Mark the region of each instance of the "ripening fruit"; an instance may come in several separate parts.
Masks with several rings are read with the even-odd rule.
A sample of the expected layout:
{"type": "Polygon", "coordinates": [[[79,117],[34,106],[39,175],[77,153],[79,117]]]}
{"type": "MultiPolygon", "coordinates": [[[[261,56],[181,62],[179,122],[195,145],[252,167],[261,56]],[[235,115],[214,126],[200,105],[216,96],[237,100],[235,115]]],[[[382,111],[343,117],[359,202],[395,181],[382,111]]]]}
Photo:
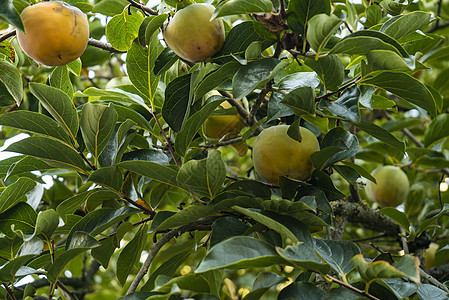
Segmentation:
{"type": "MultiPolygon", "coordinates": [[[[240,132],[245,126],[245,124],[242,118],[239,114],[234,114],[232,115],[212,115],[206,120],[205,125],[205,133],[206,137],[213,139],[220,140],[223,138],[227,139],[231,139],[237,137],[240,132]]],[[[232,145],[238,152],[240,156],[244,156],[247,152],[248,148],[247,144],[244,142],[233,143],[232,145]]],[[[221,106],[226,109],[232,107],[227,101],[221,103],[221,106]]]]}
{"type": "Polygon", "coordinates": [[[194,3],[178,11],[163,32],[164,39],[170,49],[180,57],[185,60],[193,63],[205,61],[219,51],[223,47],[225,33],[222,19],[218,18],[211,21],[210,19],[215,9],[212,5],[201,3],[194,3]]]}
{"type": "Polygon", "coordinates": [[[287,133],[289,125],[278,125],[266,129],[261,132],[254,142],[253,147],[253,162],[255,170],[261,178],[273,184],[278,184],[279,180],[279,176],[286,176],[294,179],[303,180],[307,180],[311,175],[313,168],[310,158],[313,153],[320,150],[319,142],[313,133],[304,127],[300,127],[300,132],[303,140],[300,142],[289,137],[287,133]]]}
{"type": "Polygon", "coordinates": [[[49,66],[59,66],[64,65],[80,57],[87,45],[89,36],[89,25],[86,16],[77,8],[60,1],[51,1],[38,3],[25,8],[20,15],[24,26],[25,32],[17,31],[17,36],[19,44],[22,49],[26,54],[37,62],[49,66]]]}
{"type": "Polygon", "coordinates": [[[426,250],[425,253],[424,257],[425,259],[425,264],[426,270],[428,270],[435,266],[435,258],[436,252],[439,248],[439,245],[435,243],[432,242],[426,250]]]}
{"type": "Polygon", "coordinates": [[[367,182],[366,191],[368,196],[379,204],[380,207],[395,207],[403,203],[406,199],[409,192],[409,183],[407,175],[398,167],[392,166],[383,166],[374,170],[371,174],[376,180],[377,184],[370,181],[367,182]]]}

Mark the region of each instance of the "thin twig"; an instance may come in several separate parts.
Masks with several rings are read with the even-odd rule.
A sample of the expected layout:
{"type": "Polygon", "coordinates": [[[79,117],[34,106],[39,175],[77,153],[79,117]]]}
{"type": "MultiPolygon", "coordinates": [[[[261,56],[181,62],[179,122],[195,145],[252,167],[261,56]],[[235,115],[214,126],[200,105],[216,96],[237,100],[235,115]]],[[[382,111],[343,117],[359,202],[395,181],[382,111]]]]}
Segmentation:
{"type": "Polygon", "coordinates": [[[125,51],[121,51],[114,48],[111,44],[99,41],[92,38],[89,38],[88,43],[88,45],[105,50],[112,53],[125,53],[125,51]]]}
{"type": "Polygon", "coordinates": [[[0,36],[0,42],[1,42],[7,39],[8,38],[16,35],[16,30],[12,30],[12,31],[6,33],[0,36]]]}
{"type": "Polygon", "coordinates": [[[151,114],[155,120],[163,136],[169,151],[174,161],[177,166],[180,166],[180,164],[176,157],[173,147],[173,146],[169,138],[166,134],[164,130],[152,108],[151,107],[150,112],[151,114]]]}
{"type": "Polygon", "coordinates": [[[329,275],[324,276],[329,280],[347,288],[361,295],[368,297],[369,299],[376,300],[380,300],[380,299],[361,290],[349,284],[339,280],[329,275]]]}
{"type": "MultiPolygon", "coordinates": [[[[137,226],[150,221],[153,220],[154,217],[151,217],[143,219],[140,221],[132,224],[132,227],[137,227],[137,226]]],[[[100,242],[117,234],[117,231],[114,232],[108,235],[98,239],[99,243],[100,242]]]]}
{"type": "Polygon", "coordinates": [[[153,10],[150,8],[144,5],[133,0],[127,0],[131,5],[132,6],[141,9],[144,13],[148,13],[152,15],[158,15],[158,12],[153,10]]]}
{"type": "Polygon", "coordinates": [[[421,268],[420,269],[420,276],[427,280],[428,281],[432,284],[439,288],[443,290],[447,293],[449,293],[449,288],[427,273],[421,268]]]}
{"type": "Polygon", "coordinates": [[[330,92],[321,96],[315,98],[315,101],[318,101],[322,99],[327,99],[331,96],[340,92],[355,84],[359,81],[360,81],[361,77],[362,76],[359,76],[357,77],[351,81],[342,86],[337,90],[333,92],[330,92]]]}
{"type": "Polygon", "coordinates": [[[13,292],[6,283],[3,283],[3,285],[6,290],[8,294],[11,298],[12,300],[16,300],[16,298],[13,292]]]}
{"type": "Polygon", "coordinates": [[[203,228],[204,225],[208,225],[212,224],[212,223],[221,216],[210,216],[208,217],[204,217],[197,220],[188,224],[175,228],[168,232],[164,235],[153,245],[149,251],[147,258],[128,289],[127,294],[133,293],[136,289],[143,276],[147,273],[150,266],[153,260],[157,254],[165,244],[169,242],[173,237],[179,236],[186,232],[192,231],[198,228],[198,227],[203,228]]]}
{"type": "Polygon", "coordinates": [[[63,283],[58,280],[56,283],[59,288],[63,291],[69,296],[70,300],[79,300],[79,298],[63,284],[63,283]]]}
{"type": "Polygon", "coordinates": [[[129,203],[137,207],[145,213],[151,216],[151,218],[155,218],[153,217],[157,214],[154,211],[144,206],[133,200],[124,194],[122,192],[121,197],[129,203]]]}

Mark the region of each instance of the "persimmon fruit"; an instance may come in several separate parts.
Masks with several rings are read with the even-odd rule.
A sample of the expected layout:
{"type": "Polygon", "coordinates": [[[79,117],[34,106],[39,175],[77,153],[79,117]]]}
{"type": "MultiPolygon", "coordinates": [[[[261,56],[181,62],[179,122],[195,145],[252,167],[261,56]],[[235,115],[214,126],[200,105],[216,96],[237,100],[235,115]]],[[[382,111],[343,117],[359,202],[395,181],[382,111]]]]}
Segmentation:
{"type": "Polygon", "coordinates": [[[86,48],[89,36],[89,25],[86,15],[79,9],[64,2],[58,1],[50,1],[48,2],[41,2],[27,7],[21,12],[20,16],[24,26],[25,32],[17,31],[17,36],[20,47],[27,55],[37,62],[49,66],[59,66],[64,65],[80,57],[86,48]]]}
{"type": "Polygon", "coordinates": [[[313,133],[304,127],[300,127],[300,131],[302,138],[301,142],[290,137],[287,133],[289,125],[278,125],[263,130],[255,140],[253,146],[253,151],[252,155],[254,168],[258,175],[267,182],[277,185],[279,182],[279,176],[285,176],[299,180],[306,180],[310,177],[313,170],[313,166],[310,157],[313,153],[320,150],[319,142],[313,133]]]}
{"type": "Polygon", "coordinates": [[[410,189],[408,177],[399,167],[389,165],[377,168],[370,174],[376,179],[376,183],[369,181],[367,182],[366,191],[368,196],[373,200],[377,202],[380,207],[395,207],[403,203],[406,199],[410,189]]]}
{"type": "Polygon", "coordinates": [[[210,20],[214,12],[215,7],[211,5],[203,3],[194,3],[176,12],[173,18],[166,27],[163,32],[164,39],[169,48],[180,57],[185,60],[193,63],[205,61],[219,51],[220,51],[224,43],[225,33],[223,22],[221,18],[210,20]]]}

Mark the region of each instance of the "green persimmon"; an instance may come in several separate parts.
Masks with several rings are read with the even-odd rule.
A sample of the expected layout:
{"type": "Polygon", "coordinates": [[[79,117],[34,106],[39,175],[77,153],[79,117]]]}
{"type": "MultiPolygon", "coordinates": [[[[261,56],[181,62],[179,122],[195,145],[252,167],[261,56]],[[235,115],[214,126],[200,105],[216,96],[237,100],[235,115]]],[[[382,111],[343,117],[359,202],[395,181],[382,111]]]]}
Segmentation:
{"type": "Polygon", "coordinates": [[[304,127],[300,127],[300,131],[302,138],[301,142],[291,138],[287,133],[289,125],[278,125],[263,130],[255,140],[253,146],[253,151],[252,155],[254,168],[258,175],[267,182],[278,185],[280,176],[285,176],[299,180],[307,180],[311,175],[313,168],[310,157],[313,153],[320,150],[319,142],[313,133],[304,127]]]}
{"type": "Polygon", "coordinates": [[[202,3],[194,3],[176,12],[173,18],[166,27],[163,32],[164,39],[169,48],[180,57],[185,60],[193,63],[205,61],[219,51],[220,51],[224,43],[225,33],[223,22],[221,18],[210,20],[215,10],[214,6],[202,3]]]}
{"type": "Polygon", "coordinates": [[[371,174],[376,180],[377,184],[370,181],[367,182],[366,189],[367,194],[370,198],[378,203],[380,207],[395,207],[403,203],[406,199],[410,189],[408,177],[399,167],[391,166],[383,166],[374,170],[371,174]]]}

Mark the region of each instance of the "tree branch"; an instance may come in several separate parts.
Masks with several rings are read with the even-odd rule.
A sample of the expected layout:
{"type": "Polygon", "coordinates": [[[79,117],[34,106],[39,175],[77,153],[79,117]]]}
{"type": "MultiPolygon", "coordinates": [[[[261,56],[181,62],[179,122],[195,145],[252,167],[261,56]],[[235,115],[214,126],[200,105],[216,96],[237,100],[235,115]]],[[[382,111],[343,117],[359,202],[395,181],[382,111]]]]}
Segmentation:
{"type": "Polygon", "coordinates": [[[132,6],[138,8],[144,12],[145,14],[158,15],[158,12],[153,10],[150,8],[144,5],[133,0],[127,0],[131,5],[132,6]]]}
{"type": "Polygon", "coordinates": [[[443,290],[447,293],[449,293],[449,290],[447,286],[443,284],[435,278],[429,274],[425,272],[421,267],[420,270],[420,276],[425,279],[432,284],[439,288],[443,290]]]}
{"type": "Polygon", "coordinates": [[[169,242],[173,238],[179,236],[186,232],[197,230],[198,227],[202,229],[204,225],[209,225],[213,223],[217,219],[221,216],[210,216],[208,217],[204,217],[197,220],[188,224],[181,226],[171,230],[164,235],[153,245],[149,251],[147,258],[128,289],[127,294],[133,293],[136,289],[143,276],[147,273],[150,266],[153,260],[157,254],[165,244],[169,242]]]}
{"type": "Polygon", "coordinates": [[[1,42],[7,39],[8,38],[16,35],[16,30],[12,30],[12,31],[6,33],[0,36],[0,42],[1,42]]]}
{"type": "Polygon", "coordinates": [[[102,49],[112,53],[125,53],[125,51],[120,51],[114,48],[111,44],[99,41],[92,38],[89,38],[88,43],[88,45],[102,49]]]}
{"type": "Polygon", "coordinates": [[[349,284],[339,280],[329,275],[326,275],[325,278],[329,280],[347,288],[359,294],[369,298],[369,299],[376,300],[380,300],[380,299],[372,295],[368,294],[361,290],[349,284]]]}

